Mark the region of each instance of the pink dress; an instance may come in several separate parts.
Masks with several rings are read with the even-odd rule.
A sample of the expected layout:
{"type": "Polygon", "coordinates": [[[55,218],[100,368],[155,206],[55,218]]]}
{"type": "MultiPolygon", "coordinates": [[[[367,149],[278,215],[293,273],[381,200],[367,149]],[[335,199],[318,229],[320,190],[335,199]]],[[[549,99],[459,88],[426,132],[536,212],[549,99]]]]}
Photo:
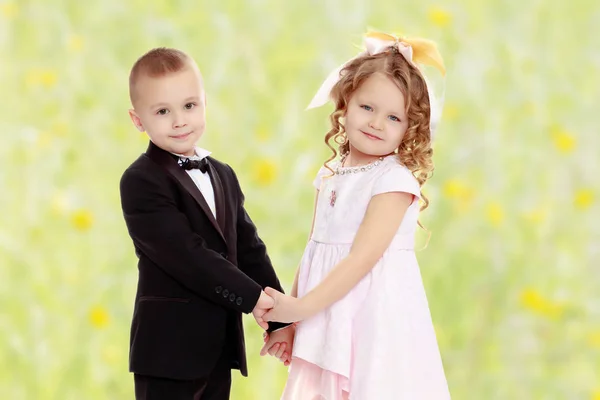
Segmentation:
{"type": "MultiPolygon", "coordinates": [[[[415,196],[391,244],[371,271],[342,299],[316,315],[298,324],[289,376],[281,400],[399,400],[444,400],[450,397],[427,301],[414,250],[414,239],[419,211],[420,186],[409,170],[398,162],[396,156],[388,156],[375,165],[362,171],[351,168],[341,168],[340,173],[333,176],[327,168],[321,168],[315,181],[319,193],[313,234],[302,257],[298,281],[298,296],[301,297],[318,285],[336,264],[349,254],[351,245],[364,216],[370,199],[377,194],[389,192],[407,192],[415,196]]],[[[338,165],[336,161],[331,166],[334,171],[338,165]]]]}

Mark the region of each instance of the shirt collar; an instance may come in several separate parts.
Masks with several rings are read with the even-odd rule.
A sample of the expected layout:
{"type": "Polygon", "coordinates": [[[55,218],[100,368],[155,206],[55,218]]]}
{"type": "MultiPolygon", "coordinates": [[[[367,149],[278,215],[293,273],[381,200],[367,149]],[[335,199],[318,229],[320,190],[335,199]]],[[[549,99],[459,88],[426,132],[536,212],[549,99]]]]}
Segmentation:
{"type": "Polygon", "coordinates": [[[177,156],[181,159],[185,159],[188,158],[191,160],[201,160],[207,157],[211,154],[211,152],[203,148],[197,147],[195,147],[195,155],[191,156],[187,156],[175,153],[171,153],[177,156]]]}

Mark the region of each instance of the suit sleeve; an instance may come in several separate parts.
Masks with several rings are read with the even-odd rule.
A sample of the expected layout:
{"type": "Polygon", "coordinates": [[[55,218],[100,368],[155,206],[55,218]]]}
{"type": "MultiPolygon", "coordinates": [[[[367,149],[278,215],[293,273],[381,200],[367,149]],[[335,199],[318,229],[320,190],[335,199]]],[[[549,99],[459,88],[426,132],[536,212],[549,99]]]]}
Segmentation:
{"type": "Polygon", "coordinates": [[[256,304],[261,292],[261,287],[248,276],[218,253],[208,248],[203,238],[193,231],[186,215],[179,210],[168,190],[169,184],[165,176],[165,183],[141,169],[132,169],[125,172],[120,183],[122,208],[127,228],[136,248],[172,278],[197,295],[226,308],[245,313],[251,312],[256,304]],[[234,301],[221,295],[226,289],[235,297],[234,301]]]}
{"type": "MultiPolygon", "coordinates": [[[[284,291],[275,272],[263,241],[258,236],[257,229],[244,207],[244,196],[235,173],[230,167],[238,191],[239,201],[237,216],[237,259],[239,268],[262,287],[263,289],[268,286],[283,293],[284,291]]],[[[289,325],[288,323],[269,322],[269,326],[268,333],[289,325]]]]}

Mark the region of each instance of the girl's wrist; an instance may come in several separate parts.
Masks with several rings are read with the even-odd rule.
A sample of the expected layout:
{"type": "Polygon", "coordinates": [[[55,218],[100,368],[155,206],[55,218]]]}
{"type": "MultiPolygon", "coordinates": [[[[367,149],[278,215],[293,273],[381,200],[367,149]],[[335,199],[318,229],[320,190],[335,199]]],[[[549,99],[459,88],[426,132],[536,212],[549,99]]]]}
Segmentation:
{"type": "Polygon", "coordinates": [[[313,297],[310,293],[299,299],[299,306],[302,316],[302,320],[309,318],[315,314],[319,311],[317,305],[313,302],[313,297]]]}

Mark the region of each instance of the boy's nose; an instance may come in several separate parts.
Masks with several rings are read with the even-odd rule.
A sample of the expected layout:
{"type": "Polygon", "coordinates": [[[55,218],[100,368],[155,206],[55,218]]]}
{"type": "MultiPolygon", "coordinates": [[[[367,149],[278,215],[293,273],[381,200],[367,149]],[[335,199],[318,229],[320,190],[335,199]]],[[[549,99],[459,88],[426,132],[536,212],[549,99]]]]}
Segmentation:
{"type": "Polygon", "coordinates": [[[174,115],[173,124],[173,128],[181,128],[186,126],[187,125],[182,115],[174,115]]]}

